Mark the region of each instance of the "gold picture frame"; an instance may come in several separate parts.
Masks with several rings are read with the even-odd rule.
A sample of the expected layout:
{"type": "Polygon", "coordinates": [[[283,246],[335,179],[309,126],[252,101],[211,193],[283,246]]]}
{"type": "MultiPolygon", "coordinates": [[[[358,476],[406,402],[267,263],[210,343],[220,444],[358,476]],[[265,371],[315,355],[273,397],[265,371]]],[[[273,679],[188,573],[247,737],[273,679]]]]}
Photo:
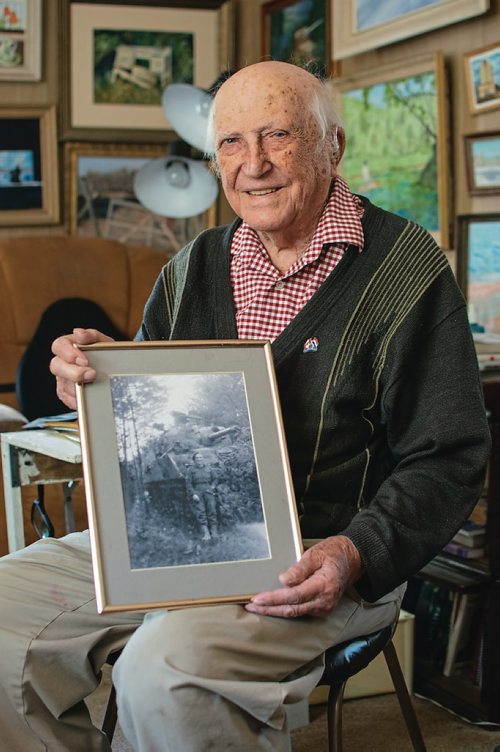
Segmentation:
{"type": "Polygon", "coordinates": [[[334,59],[340,59],[349,57],[446,26],[486,12],[489,8],[490,0],[436,0],[431,4],[422,0],[420,7],[412,7],[411,11],[405,10],[404,4],[394,3],[390,4],[380,3],[376,0],[343,0],[333,2],[332,31],[334,59]],[[380,15],[386,6],[393,12],[391,17],[380,15]]]}
{"type": "Polygon", "coordinates": [[[41,80],[42,66],[42,0],[26,0],[20,5],[4,0],[0,0],[0,81],[18,82],[29,81],[37,81],[41,80]]]}
{"type": "Polygon", "coordinates": [[[66,199],[65,214],[68,234],[114,239],[130,244],[149,245],[171,256],[202,230],[216,225],[217,201],[202,215],[183,219],[172,219],[155,214],[138,202],[133,191],[133,179],[136,171],[149,161],[163,157],[167,152],[167,145],[153,144],[122,143],[118,144],[67,142],[64,147],[66,199]]]}
{"type": "Polygon", "coordinates": [[[471,114],[477,114],[499,108],[500,104],[500,43],[497,42],[474,50],[465,54],[464,59],[466,82],[469,107],[471,114]]]}
{"type": "MultiPolygon", "coordinates": [[[[61,69],[61,88],[64,93],[64,105],[61,111],[61,131],[63,140],[98,141],[144,141],[145,132],[150,143],[162,142],[171,127],[159,100],[159,89],[170,82],[182,82],[184,77],[175,68],[175,48],[170,56],[167,37],[178,37],[186,56],[186,45],[192,44],[193,81],[187,81],[201,88],[209,87],[223,70],[231,67],[234,59],[234,19],[233,0],[222,3],[212,3],[205,10],[190,6],[188,2],[179,7],[180,3],[164,3],[124,4],[117,15],[115,3],[80,3],[64,2],[61,11],[62,45],[66,63],[61,69]],[[149,77],[157,100],[153,103],[128,101],[131,91],[125,92],[125,85],[118,91],[115,84],[124,83],[131,70],[114,74],[122,68],[111,63],[111,52],[117,54],[120,41],[142,43],[147,34],[164,36],[156,40],[165,53],[165,60],[154,61],[155,70],[149,77]],[[109,42],[110,55],[103,54],[103,62],[96,62],[95,46],[106,42],[95,37],[97,33],[117,36],[109,42]],[[110,84],[98,94],[96,87],[96,71],[99,64],[100,80],[110,84]],[[111,87],[110,80],[112,75],[115,83],[111,87]]],[[[144,86],[137,86],[138,91],[144,91],[144,86]]]]}
{"type": "Polygon", "coordinates": [[[55,106],[44,108],[5,108],[0,111],[1,174],[0,185],[0,224],[12,226],[55,224],[59,221],[60,212],[59,203],[59,185],[56,114],[55,106]]]}
{"type": "Polygon", "coordinates": [[[428,229],[443,249],[451,248],[449,167],[448,106],[445,63],[442,53],[434,53],[353,76],[336,79],[332,82],[332,93],[338,104],[346,130],[347,147],[339,168],[354,192],[363,194],[379,206],[416,222],[428,229]],[[349,144],[354,136],[356,140],[355,147],[349,144]],[[421,106],[413,106],[418,99],[421,106]]]}
{"type": "Polygon", "coordinates": [[[83,463],[98,608],[99,612],[181,607],[212,603],[244,603],[260,591],[281,587],[278,575],[301,557],[302,546],[270,344],[263,341],[166,342],[102,343],[84,348],[92,368],[97,369],[96,382],[77,386],[83,463]]]}

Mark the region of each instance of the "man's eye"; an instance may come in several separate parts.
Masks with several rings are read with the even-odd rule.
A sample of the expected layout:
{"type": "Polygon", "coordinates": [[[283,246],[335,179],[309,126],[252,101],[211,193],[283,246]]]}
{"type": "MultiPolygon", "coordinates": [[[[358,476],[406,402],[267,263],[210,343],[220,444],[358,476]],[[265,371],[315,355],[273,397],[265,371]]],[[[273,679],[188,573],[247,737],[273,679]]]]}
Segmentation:
{"type": "Polygon", "coordinates": [[[288,134],[284,131],[276,131],[271,134],[271,135],[276,138],[282,138],[286,136],[288,134]]]}
{"type": "Polygon", "coordinates": [[[235,137],[227,137],[221,141],[221,145],[222,145],[229,144],[227,145],[233,144],[237,142],[237,138],[235,137]]]}

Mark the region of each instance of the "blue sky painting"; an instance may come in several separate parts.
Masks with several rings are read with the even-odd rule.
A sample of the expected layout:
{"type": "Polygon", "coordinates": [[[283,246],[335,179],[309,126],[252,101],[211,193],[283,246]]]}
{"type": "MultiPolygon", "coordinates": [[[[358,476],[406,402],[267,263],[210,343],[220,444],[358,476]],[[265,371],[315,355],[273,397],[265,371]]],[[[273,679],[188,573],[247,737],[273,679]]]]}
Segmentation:
{"type": "Polygon", "coordinates": [[[449,0],[356,0],[356,31],[364,31],[372,27],[395,20],[409,14],[411,14],[428,7],[442,4],[449,0]]]}

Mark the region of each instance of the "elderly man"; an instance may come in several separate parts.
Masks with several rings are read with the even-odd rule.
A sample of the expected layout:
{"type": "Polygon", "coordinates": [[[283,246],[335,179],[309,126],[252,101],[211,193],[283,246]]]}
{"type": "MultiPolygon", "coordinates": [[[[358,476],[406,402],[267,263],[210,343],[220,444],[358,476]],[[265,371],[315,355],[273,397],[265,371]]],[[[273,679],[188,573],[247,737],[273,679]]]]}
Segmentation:
{"type": "MultiPolygon", "coordinates": [[[[239,219],[230,226],[205,231],[168,263],[147,302],[140,339],[271,339],[303,536],[317,541],[281,576],[282,588],[258,594],[247,606],[229,605],[140,614],[96,615],[86,534],[75,534],[60,541],[46,540],[4,559],[1,568],[2,684],[0,718],[4,743],[11,752],[53,750],[103,752],[108,744],[88,720],[82,698],[95,687],[100,666],[110,648],[127,644],[114,670],[121,724],[135,751],[289,750],[285,706],[308,696],[322,672],[322,652],[331,644],[382,627],[396,619],[406,579],[434,556],[459,528],[480,494],[489,450],[489,436],[465,304],[443,255],[426,231],[355,196],[335,173],[344,148],[344,135],[322,84],[306,71],[285,63],[265,62],[244,68],[223,83],[214,100],[213,129],[216,163],[225,193],[239,219]]],[[[74,408],[74,382],[95,379],[84,354],[73,346],[107,338],[95,331],[77,330],[54,343],[53,373],[57,375],[59,396],[74,408]]]]}

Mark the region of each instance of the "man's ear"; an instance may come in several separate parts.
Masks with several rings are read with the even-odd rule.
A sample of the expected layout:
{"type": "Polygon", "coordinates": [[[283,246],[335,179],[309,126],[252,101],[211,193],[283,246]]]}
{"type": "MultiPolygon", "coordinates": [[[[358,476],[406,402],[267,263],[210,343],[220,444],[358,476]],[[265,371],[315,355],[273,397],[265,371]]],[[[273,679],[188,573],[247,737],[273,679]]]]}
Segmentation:
{"type": "Polygon", "coordinates": [[[333,136],[332,142],[333,148],[333,165],[335,169],[341,160],[345,149],[345,133],[343,129],[339,126],[335,126],[333,136]]]}

